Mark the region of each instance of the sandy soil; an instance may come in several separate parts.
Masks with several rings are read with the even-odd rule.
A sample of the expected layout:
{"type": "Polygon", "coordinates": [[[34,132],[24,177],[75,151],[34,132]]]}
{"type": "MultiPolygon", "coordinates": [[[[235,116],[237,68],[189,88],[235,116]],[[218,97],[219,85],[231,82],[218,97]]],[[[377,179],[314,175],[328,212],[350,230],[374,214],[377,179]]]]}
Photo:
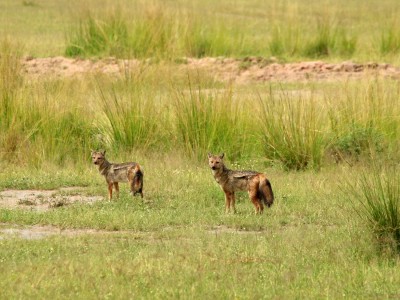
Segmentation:
{"type": "MultiPolygon", "coordinates": [[[[214,74],[217,80],[232,81],[238,83],[260,82],[271,81],[294,81],[317,80],[333,80],[353,78],[358,78],[367,74],[377,74],[382,76],[400,79],[400,68],[389,64],[372,62],[363,64],[360,64],[349,61],[334,64],[321,61],[315,61],[292,63],[277,63],[275,59],[267,59],[256,57],[251,57],[243,59],[223,58],[182,59],[183,63],[176,65],[182,69],[196,69],[214,74]]],[[[117,75],[123,73],[128,69],[136,69],[149,62],[141,62],[137,60],[120,60],[112,58],[97,60],[88,60],[67,58],[63,57],[41,58],[35,58],[27,57],[23,59],[23,69],[26,74],[34,76],[45,76],[66,77],[77,76],[89,73],[94,73],[98,72],[117,75]]]]}
{"type": "MultiPolygon", "coordinates": [[[[0,192],[0,208],[13,209],[20,209],[41,212],[66,206],[78,202],[85,203],[90,205],[97,201],[104,200],[104,197],[98,196],[82,196],[84,188],[76,187],[67,187],[54,190],[5,190],[0,192]]],[[[36,239],[40,239],[55,235],[66,236],[72,236],[84,234],[109,234],[111,231],[88,229],[62,229],[52,226],[42,226],[38,225],[32,226],[21,226],[3,223],[0,223],[0,240],[7,238],[36,239]]]]}
{"type": "Polygon", "coordinates": [[[79,202],[91,204],[97,201],[103,200],[104,198],[100,196],[85,196],[81,195],[83,188],[61,188],[57,190],[5,190],[0,192],[0,207],[3,208],[16,209],[14,208],[25,209],[35,211],[44,211],[68,205],[74,203],[79,202]]]}

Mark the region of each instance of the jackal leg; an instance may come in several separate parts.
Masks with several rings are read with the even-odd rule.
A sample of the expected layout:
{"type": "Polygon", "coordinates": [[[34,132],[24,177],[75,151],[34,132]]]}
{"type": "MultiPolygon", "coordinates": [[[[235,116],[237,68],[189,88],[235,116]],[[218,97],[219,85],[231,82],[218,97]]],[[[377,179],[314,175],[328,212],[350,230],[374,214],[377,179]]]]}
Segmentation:
{"type": "Polygon", "coordinates": [[[232,206],[233,212],[235,212],[235,196],[234,192],[232,192],[224,191],[225,195],[225,212],[228,213],[230,212],[232,206]]]}
{"type": "Polygon", "coordinates": [[[258,196],[257,190],[249,190],[249,195],[250,199],[255,207],[255,214],[262,214],[264,207],[261,201],[258,196]]]}
{"type": "Polygon", "coordinates": [[[114,187],[116,191],[117,197],[118,199],[119,197],[119,187],[118,182],[114,182],[114,187]]]}
{"type": "Polygon", "coordinates": [[[111,202],[112,198],[112,195],[113,183],[108,183],[108,189],[109,199],[111,202]]]}
{"type": "Polygon", "coordinates": [[[231,202],[230,200],[232,210],[234,214],[236,213],[235,202],[235,193],[232,193],[231,196],[231,202]]]}

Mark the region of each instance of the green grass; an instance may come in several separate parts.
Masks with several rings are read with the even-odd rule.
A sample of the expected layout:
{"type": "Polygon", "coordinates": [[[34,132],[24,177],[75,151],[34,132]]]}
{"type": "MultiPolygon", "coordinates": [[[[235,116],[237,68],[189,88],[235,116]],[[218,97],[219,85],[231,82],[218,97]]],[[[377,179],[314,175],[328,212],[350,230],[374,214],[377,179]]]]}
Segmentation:
{"type": "Polygon", "coordinates": [[[103,88],[104,84],[101,80],[97,82],[98,92],[96,96],[100,101],[101,107],[99,111],[104,115],[99,117],[98,124],[95,125],[101,140],[96,148],[101,147],[120,149],[140,149],[144,151],[148,150],[149,148],[160,147],[163,143],[167,144],[167,139],[163,139],[161,129],[160,123],[166,124],[167,120],[163,119],[163,115],[155,94],[152,95],[148,93],[148,88],[143,88],[147,83],[138,84],[139,77],[131,79],[128,75],[125,81],[119,82],[106,89],[103,88]]]}
{"type": "MultiPolygon", "coordinates": [[[[261,57],[273,55],[284,61],[312,59],[398,62],[397,35],[394,24],[400,8],[397,1],[289,1],[203,1],[148,2],[142,1],[71,1],[67,5],[60,1],[35,0],[31,1],[0,1],[0,35],[10,37],[0,41],[0,191],[11,189],[50,189],[63,198],[73,195],[100,195],[105,199],[94,203],[76,203],[42,211],[0,208],[0,294],[2,298],[68,298],[87,299],[110,298],[173,299],[337,298],[399,298],[400,292],[398,238],[398,173],[378,172],[374,165],[388,166],[398,164],[400,121],[398,81],[367,76],[356,81],[254,84],[235,85],[217,81],[211,72],[182,71],[178,62],[185,63],[185,56],[260,56],[260,63],[269,62],[261,57]],[[266,172],[276,196],[275,204],[261,216],[255,216],[246,192],[237,194],[237,214],[224,214],[224,196],[207,166],[206,156],[207,152],[226,152],[228,166],[234,169],[249,169],[266,172]],[[20,57],[27,54],[35,56],[63,55],[67,51],[70,56],[108,56],[149,58],[135,71],[124,69],[117,75],[94,74],[75,78],[29,77],[21,72],[20,57]],[[90,161],[91,148],[105,148],[111,162],[138,161],[144,168],[144,199],[130,197],[127,185],[121,184],[121,198],[108,202],[106,184],[90,161]],[[37,228],[48,225],[64,233],[28,240],[3,232],[10,228],[37,228]],[[59,191],[59,187],[73,187],[77,190],[59,191]]],[[[243,60],[242,70],[248,68],[247,60],[243,60]]]]}
{"type": "MultiPolygon", "coordinates": [[[[345,160],[357,160],[361,157],[372,152],[382,156],[386,156],[388,150],[397,148],[398,130],[398,116],[399,109],[398,100],[398,90],[394,88],[395,82],[389,81],[385,82],[378,79],[374,79],[361,86],[354,85],[353,83],[349,83],[343,86],[344,97],[337,97],[337,91],[327,92],[326,97],[330,99],[328,109],[330,124],[329,134],[331,137],[331,144],[326,146],[332,150],[334,154],[345,160]],[[358,109],[363,106],[362,110],[358,109]]],[[[393,158],[397,157],[395,152],[388,151],[393,158]]]]}
{"type": "Polygon", "coordinates": [[[1,43],[0,53],[2,53],[2,56],[0,60],[0,72],[1,76],[0,87],[0,99],[1,103],[0,110],[0,126],[7,130],[13,126],[15,115],[15,108],[14,104],[19,88],[22,84],[23,78],[21,75],[21,65],[20,61],[22,52],[18,51],[19,46],[8,39],[3,39],[1,43]]]}
{"type": "Polygon", "coordinates": [[[332,60],[352,59],[358,61],[382,60],[397,63],[399,59],[398,50],[398,34],[396,30],[396,18],[400,9],[399,3],[395,0],[390,0],[383,3],[375,0],[347,2],[343,0],[337,1],[312,2],[301,0],[287,2],[254,0],[250,1],[239,0],[234,3],[227,1],[189,1],[183,0],[172,2],[155,1],[151,3],[143,1],[120,1],[116,3],[109,1],[71,1],[67,3],[60,1],[39,0],[41,1],[1,1],[0,33],[4,36],[11,36],[27,45],[25,53],[35,56],[53,56],[66,54],[73,56],[108,56],[145,58],[150,57],[173,59],[182,57],[225,56],[241,57],[246,56],[277,56],[282,60],[317,59],[321,58],[332,60]]]}
{"type": "Polygon", "coordinates": [[[94,55],[106,52],[107,53],[112,56],[126,56],[128,55],[125,44],[128,37],[127,32],[127,24],[121,20],[121,19],[118,15],[110,16],[109,20],[103,21],[96,20],[95,18],[89,15],[85,19],[85,21],[81,21],[79,26],[77,32],[72,34],[68,39],[68,44],[65,51],[65,55],[70,56],[82,56],[90,54],[94,55]]]}
{"type": "Polygon", "coordinates": [[[194,87],[189,82],[189,90],[180,92],[176,92],[174,103],[176,130],[178,137],[178,142],[184,145],[185,154],[190,157],[195,157],[200,161],[204,159],[209,151],[228,151],[232,159],[237,159],[243,154],[248,138],[246,135],[246,122],[243,118],[242,104],[233,98],[233,92],[228,86],[226,90],[221,91],[203,90],[201,86],[194,87]]]}
{"type": "Polygon", "coordinates": [[[324,149],[324,130],[322,121],[324,116],[321,112],[324,106],[318,106],[316,101],[311,94],[310,99],[304,99],[301,95],[297,96],[290,96],[289,92],[283,92],[276,96],[271,90],[270,94],[264,100],[261,96],[259,101],[261,106],[260,121],[264,152],[266,157],[273,162],[280,162],[285,169],[303,170],[309,168],[318,170],[321,166],[324,149]]]}
{"type": "Polygon", "coordinates": [[[382,29],[382,32],[380,41],[380,45],[379,49],[381,54],[384,55],[393,54],[397,53],[400,49],[400,33],[395,23],[390,26],[387,26],[387,28],[382,29]]]}
{"type": "Polygon", "coordinates": [[[200,161],[204,160],[207,152],[225,152],[234,161],[252,158],[273,162],[290,170],[318,169],[334,160],[330,155],[341,161],[368,161],[371,150],[392,159],[398,157],[399,117],[400,109],[398,101],[399,91],[395,82],[389,79],[377,79],[369,76],[358,82],[331,83],[322,85],[306,83],[237,87],[231,84],[218,82],[209,73],[179,72],[169,64],[146,64],[134,71],[123,70],[119,76],[112,77],[105,75],[85,76],[79,79],[63,79],[29,80],[18,71],[18,60],[11,50],[17,47],[4,41],[1,59],[1,74],[4,78],[0,108],[1,117],[0,126],[0,156],[6,161],[20,165],[29,164],[39,168],[46,164],[71,165],[85,162],[89,149],[105,148],[120,153],[149,152],[177,152],[200,161]]]}
{"type": "MultiPolygon", "coordinates": [[[[370,170],[361,172],[355,183],[347,183],[347,189],[353,197],[353,200],[361,204],[359,208],[356,208],[359,214],[368,224],[376,236],[377,242],[383,249],[387,248],[398,253],[400,250],[400,179],[396,167],[391,167],[381,168],[375,167],[372,173],[370,170]]],[[[357,207],[360,205],[354,205],[357,207]]]]}
{"type": "Polygon", "coordinates": [[[357,40],[353,33],[349,32],[350,30],[340,25],[336,22],[327,20],[321,21],[317,19],[315,24],[310,24],[311,28],[303,28],[304,24],[300,27],[298,23],[292,20],[287,24],[281,24],[275,25],[270,35],[269,46],[270,54],[279,57],[301,57],[310,59],[321,58],[326,59],[330,57],[340,57],[345,59],[353,56],[357,49],[357,40]]]}
{"type": "MultiPolygon", "coordinates": [[[[251,202],[245,192],[238,195],[237,214],[225,214],[223,196],[206,165],[188,165],[170,157],[147,160],[140,157],[146,167],[145,199],[132,198],[123,185],[121,198],[115,202],[102,201],[93,205],[77,204],[54,209],[45,213],[0,209],[1,228],[32,224],[51,225],[63,228],[91,228],[105,230],[94,234],[85,233],[74,236],[57,235],[37,240],[24,240],[13,238],[0,239],[0,259],[4,278],[1,282],[2,295],[7,298],[26,297],[57,297],[92,298],[104,297],[175,298],[252,298],[275,297],[291,298],[301,296],[310,298],[333,297],[388,297],[399,295],[398,257],[380,254],[372,243],[373,237],[367,234],[349,202],[343,202],[338,183],[331,184],[339,175],[336,169],[315,174],[304,172],[287,173],[271,169],[267,170],[277,197],[273,207],[260,216],[254,216],[251,202]]],[[[93,166],[88,167],[80,176],[90,178],[94,193],[106,195],[106,185],[93,166]]],[[[60,177],[60,185],[69,184],[68,172],[60,177]]],[[[340,174],[349,173],[345,168],[340,174]]]]}

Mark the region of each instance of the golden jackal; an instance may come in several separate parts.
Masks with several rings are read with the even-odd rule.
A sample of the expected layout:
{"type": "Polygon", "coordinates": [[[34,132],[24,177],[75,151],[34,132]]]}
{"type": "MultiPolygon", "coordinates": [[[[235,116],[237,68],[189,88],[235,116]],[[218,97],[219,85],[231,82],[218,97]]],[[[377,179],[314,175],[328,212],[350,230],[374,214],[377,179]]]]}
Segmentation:
{"type": "Polygon", "coordinates": [[[265,174],[254,171],[241,171],[231,170],[226,167],[223,162],[224,154],[218,155],[214,155],[208,152],[208,162],[216,181],[221,187],[225,194],[226,212],[229,212],[231,207],[235,213],[235,191],[240,191],[247,190],[250,198],[255,207],[255,213],[262,213],[264,208],[263,203],[269,207],[273,204],[274,197],[271,185],[265,174]]]}
{"type": "Polygon", "coordinates": [[[130,188],[133,195],[140,194],[143,199],[143,172],[139,164],[135,162],[117,163],[119,164],[108,162],[105,157],[105,151],[92,151],[92,160],[94,164],[99,166],[99,170],[100,174],[104,176],[108,185],[109,200],[112,200],[112,195],[113,185],[117,193],[117,198],[119,195],[119,189],[118,182],[129,182],[130,188]]]}

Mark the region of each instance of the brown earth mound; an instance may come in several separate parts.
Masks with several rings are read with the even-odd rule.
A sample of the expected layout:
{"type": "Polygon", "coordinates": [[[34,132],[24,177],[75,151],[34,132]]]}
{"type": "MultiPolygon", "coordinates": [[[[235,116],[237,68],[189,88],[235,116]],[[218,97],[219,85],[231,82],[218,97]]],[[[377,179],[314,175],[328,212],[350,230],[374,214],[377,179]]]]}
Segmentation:
{"type": "MultiPolygon", "coordinates": [[[[340,63],[326,63],[322,61],[315,61],[292,63],[277,63],[275,59],[266,59],[258,57],[250,57],[244,59],[222,58],[183,59],[181,64],[176,64],[180,69],[199,70],[214,74],[215,78],[219,80],[230,81],[241,83],[273,81],[295,81],[318,80],[332,80],[354,78],[359,78],[367,74],[373,74],[398,79],[400,78],[400,68],[389,64],[372,62],[370,63],[360,64],[349,61],[340,63]]],[[[150,63],[147,61],[142,62],[137,60],[120,60],[112,58],[97,60],[93,60],[75,59],[62,57],[42,58],[28,58],[23,58],[23,69],[28,75],[37,76],[46,76],[65,77],[78,76],[84,74],[100,72],[107,74],[122,74],[128,69],[133,69],[141,67],[141,65],[150,63]]]]}

